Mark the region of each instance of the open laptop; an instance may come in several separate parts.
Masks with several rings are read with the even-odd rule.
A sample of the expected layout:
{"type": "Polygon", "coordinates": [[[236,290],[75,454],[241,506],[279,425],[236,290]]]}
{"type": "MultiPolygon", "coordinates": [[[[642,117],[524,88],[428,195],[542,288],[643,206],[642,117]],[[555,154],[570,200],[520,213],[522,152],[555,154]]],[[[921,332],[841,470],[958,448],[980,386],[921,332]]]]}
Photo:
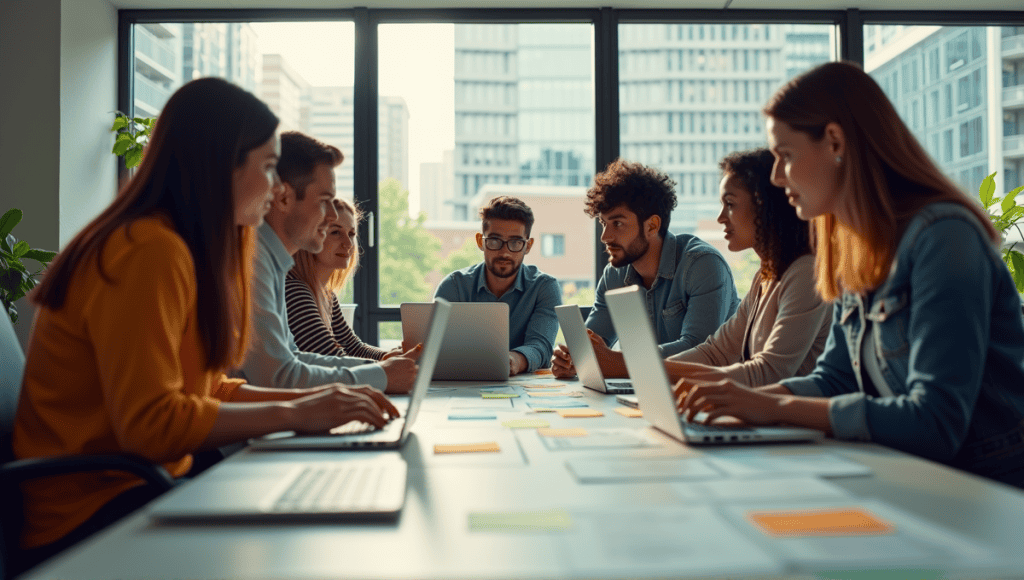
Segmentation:
{"type": "MultiPolygon", "coordinates": [[[[502,302],[482,303],[456,302],[451,304],[451,313],[437,362],[432,375],[433,380],[468,381],[507,381],[509,377],[509,306],[502,302]]],[[[400,307],[404,343],[411,344],[422,342],[426,334],[432,303],[402,303],[400,307]]]]}
{"type": "Polygon", "coordinates": [[[555,311],[580,381],[586,387],[600,392],[612,394],[632,394],[634,390],[632,384],[626,380],[606,380],[602,373],[578,306],[569,304],[555,307],[555,311]]]}
{"type": "Polygon", "coordinates": [[[626,363],[644,417],[656,428],[672,437],[690,444],[728,444],[770,442],[808,442],[822,440],[824,433],[813,429],[790,427],[751,427],[735,425],[704,425],[687,422],[677,411],[676,398],[657,345],[653,330],[638,285],[608,291],[605,295],[626,363]]]}
{"type": "Polygon", "coordinates": [[[250,448],[257,450],[328,449],[391,449],[400,448],[407,438],[423,400],[426,396],[441,346],[442,338],[449,323],[452,305],[442,299],[438,299],[432,306],[428,324],[429,331],[423,341],[424,346],[418,361],[418,370],[407,408],[402,416],[391,421],[382,429],[376,430],[364,423],[352,422],[341,426],[324,435],[299,435],[292,432],[278,433],[251,440],[250,448]]]}

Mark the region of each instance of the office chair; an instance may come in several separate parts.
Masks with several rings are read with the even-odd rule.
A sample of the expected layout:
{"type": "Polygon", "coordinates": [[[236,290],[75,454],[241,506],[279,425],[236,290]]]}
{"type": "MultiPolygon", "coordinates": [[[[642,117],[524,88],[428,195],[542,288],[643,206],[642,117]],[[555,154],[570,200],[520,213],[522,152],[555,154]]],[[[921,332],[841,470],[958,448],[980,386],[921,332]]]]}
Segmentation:
{"type": "Polygon", "coordinates": [[[142,479],[156,490],[166,491],[174,487],[174,481],[163,467],[138,456],[123,454],[42,457],[15,461],[12,448],[12,435],[15,412],[23,378],[25,358],[6,312],[0,312],[0,579],[11,578],[38,563],[27,561],[18,548],[24,516],[20,484],[41,477],[104,470],[124,471],[142,479]]]}

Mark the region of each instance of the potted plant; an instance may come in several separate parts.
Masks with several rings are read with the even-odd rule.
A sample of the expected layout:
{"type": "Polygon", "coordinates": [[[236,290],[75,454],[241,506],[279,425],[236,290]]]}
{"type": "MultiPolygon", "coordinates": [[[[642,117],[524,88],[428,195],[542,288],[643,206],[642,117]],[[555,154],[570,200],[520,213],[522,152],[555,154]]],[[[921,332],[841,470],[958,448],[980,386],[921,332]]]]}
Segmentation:
{"type": "Polygon", "coordinates": [[[18,241],[10,232],[22,220],[23,212],[19,209],[10,209],[0,219],[0,302],[13,323],[17,323],[18,315],[14,302],[26,295],[38,282],[36,277],[55,256],[56,252],[31,248],[26,241],[18,241]],[[37,271],[31,274],[22,259],[30,259],[38,262],[43,266],[37,271]]]}
{"type": "MultiPolygon", "coordinates": [[[[994,177],[995,172],[985,178],[979,188],[979,198],[982,205],[1004,240],[1008,231],[1012,228],[1024,239],[1024,235],[1018,222],[1024,218],[1024,206],[1017,203],[1015,199],[1018,193],[1024,190],[1024,186],[1017,187],[1001,198],[994,196],[996,186],[994,177]],[[998,202],[1000,212],[996,213],[994,207],[998,202]]],[[[1024,312],[1024,253],[1017,249],[1020,242],[1014,242],[1002,248],[1003,259],[1012,275],[1017,291],[1022,294],[1022,312],[1024,312]]]]}
{"type": "Polygon", "coordinates": [[[145,148],[156,120],[155,118],[136,117],[132,119],[117,110],[115,114],[115,119],[111,129],[116,135],[112,153],[117,156],[123,156],[126,168],[131,169],[139,165],[145,148]]]}

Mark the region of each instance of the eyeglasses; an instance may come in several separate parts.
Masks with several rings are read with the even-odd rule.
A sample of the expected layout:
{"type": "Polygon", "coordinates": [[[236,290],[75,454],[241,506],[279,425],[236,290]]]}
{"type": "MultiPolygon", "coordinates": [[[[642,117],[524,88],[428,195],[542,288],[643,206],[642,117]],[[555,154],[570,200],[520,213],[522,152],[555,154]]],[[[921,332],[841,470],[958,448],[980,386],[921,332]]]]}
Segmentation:
{"type": "Polygon", "coordinates": [[[520,238],[514,238],[506,240],[496,237],[486,237],[484,240],[484,247],[488,250],[493,251],[497,251],[501,250],[503,246],[507,245],[509,251],[516,253],[522,251],[525,247],[528,241],[520,238]]]}

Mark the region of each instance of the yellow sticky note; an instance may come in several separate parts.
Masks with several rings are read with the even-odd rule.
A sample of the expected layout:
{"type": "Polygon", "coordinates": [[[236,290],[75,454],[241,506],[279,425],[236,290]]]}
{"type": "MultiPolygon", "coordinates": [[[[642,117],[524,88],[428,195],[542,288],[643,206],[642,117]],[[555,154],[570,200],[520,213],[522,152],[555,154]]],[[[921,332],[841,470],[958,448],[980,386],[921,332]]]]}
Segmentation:
{"type": "Polygon", "coordinates": [[[553,374],[551,370],[549,369],[539,369],[535,371],[534,370],[534,374],[539,375],[551,375],[553,374]]]}
{"type": "Polygon", "coordinates": [[[600,417],[604,416],[603,412],[595,409],[585,408],[568,408],[564,409],[556,409],[559,415],[564,418],[581,418],[600,417]]]}
{"type": "Polygon", "coordinates": [[[484,399],[506,399],[515,398],[519,397],[519,394],[513,393],[496,393],[482,392],[480,396],[484,399]]]}
{"type": "Polygon", "coordinates": [[[524,512],[482,512],[469,514],[469,529],[474,532],[485,531],[509,532],[560,531],[569,530],[573,525],[568,511],[555,509],[551,510],[524,512]]]}
{"type": "Polygon", "coordinates": [[[643,416],[643,412],[638,409],[631,408],[627,407],[617,407],[614,411],[621,415],[630,418],[639,418],[643,416]]]}
{"type": "Polygon", "coordinates": [[[778,512],[750,512],[747,517],[766,534],[779,537],[838,536],[873,535],[882,535],[894,533],[895,527],[890,523],[882,520],[864,508],[837,508],[818,510],[798,510],[778,512]]]}
{"type": "Polygon", "coordinates": [[[588,435],[587,429],[579,428],[539,428],[538,432],[541,436],[550,437],[584,437],[588,435]]]}
{"type": "Polygon", "coordinates": [[[500,452],[500,448],[497,442],[487,442],[483,443],[446,444],[434,444],[434,454],[466,453],[483,452],[500,452]]]}
{"type": "Polygon", "coordinates": [[[542,428],[549,427],[549,423],[547,420],[541,419],[521,418],[523,419],[513,419],[502,422],[502,425],[513,429],[542,428]]]}
{"type": "Polygon", "coordinates": [[[583,396],[583,394],[577,391],[571,391],[569,392],[534,392],[526,393],[531,397],[543,398],[546,397],[566,397],[579,398],[583,396]]]}

